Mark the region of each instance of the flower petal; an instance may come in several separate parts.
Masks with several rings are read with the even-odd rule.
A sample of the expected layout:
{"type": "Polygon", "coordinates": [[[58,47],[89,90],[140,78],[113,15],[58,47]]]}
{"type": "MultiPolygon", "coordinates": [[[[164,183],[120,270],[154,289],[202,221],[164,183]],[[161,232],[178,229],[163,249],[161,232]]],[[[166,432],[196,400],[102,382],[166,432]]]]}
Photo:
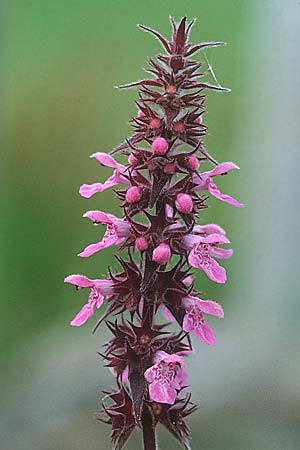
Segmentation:
{"type": "Polygon", "coordinates": [[[208,185],[208,190],[212,196],[213,195],[216,198],[222,201],[238,208],[244,208],[244,204],[241,203],[232,197],[226,194],[221,193],[221,192],[218,187],[214,184],[212,180],[211,179],[208,185]]]}
{"type": "Polygon", "coordinates": [[[106,153],[101,152],[97,152],[91,155],[90,154],[90,158],[94,158],[98,161],[104,166],[109,167],[116,169],[117,169],[121,172],[125,172],[126,171],[126,167],[124,165],[120,164],[110,155],[106,153]]]}
{"type": "Polygon", "coordinates": [[[76,274],[68,276],[64,280],[64,282],[69,283],[81,288],[91,288],[94,286],[95,282],[95,281],[88,278],[88,277],[81,275],[76,274]]]}
{"type": "Polygon", "coordinates": [[[221,234],[225,235],[226,233],[219,225],[215,224],[209,224],[205,225],[198,225],[194,226],[193,231],[194,232],[200,233],[215,234],[221,234]]]}
{"type": "Polygon", "coordinates": [[[117,220],[118,220],[114,215],[102,212],[103,211],[95,210],[90,210],[92,211],[88,211],[82,216],[88,218],[95,223],[110,224],[116,223],[114,222],[117,220]]]}
{"type": "Polygon", "coordinates": [[[218,234],[214,233],[204,237],[202,236],[198,236],[198,241],[205,244],[215,244],[213,245],[220,244],[226,244],[230,243],[229,239],[223,235],[222,234],[218,234]]]}
{"type": "Polygon", "coordinates": [[[213,177],[217,175],[222,175],[234,169],[239,169],[239,168],[235,163],[231,162],[225,162],[218,164],[215,168],[210,171],[203,173],[209,175],[209,177],[213,177]]]}
{"type": "Polygon", "coordinates": [[[150,384],[149,389],[150,398],[154,401],[161,403],[170,404],[174,404],[176,399],[176,389],[169,384],[165,384],[157,381],[150,384]]]}
{"type": "Polygon", "coordinates": [[[75,317],[70,323],[73,326],[80,326],[84,324],[88,319],[90,317],[94,314],[94,306],[89,304],[85,304],[79,312],[75,317]]]}
{"type": "Polygon", "coordinates": [[[221,266],[212,258],[210,258],[210,264],[202,267],[202,269],[211,280],[222,284],[226,283],[227,278],[226,273],[226,269],[221,266]]]}
{"type": "Polygon", "coordinates": [[[220,259],[227,259],[231,258],[233,254],[233,250],[231,249],[225,249],[213,246],[212,245],[210,252],[213,257],[220,259]]]}
{"type": "Polygon", "coordinates": [[[163,361],[167,363],[174,363],[172,362],[178,363],[182,366],[186,364],[185,363],[183,359],[178,355],[176,354],[169,354],[163,351],[157,351],[155,357],[155,362],[163,361]]]}
{"type": "Polygon", "coordinates": [[[82,197],[89,198],[93,196],[95,194],[104,190],[103,188],[103,184],[101,183],[95,183],[91,184],[84,184],[80,186],[79,192],[82,197]]]}
{"type": "Polygon", "coordinates": [[[219,318],[223,318],[224,316],[224,312],[222,308],[218,303],[211,300],[205,300],[197,299],[198,301],[198,306],[200,310],[204,313],[209,314],[215,316],[219,318]]]}
{"type": "Polygon", "coordinates": [[[215,335],[211,327],[206,323],[205,322],[202,326],[195,330],[194,329],[195,334],[200,340],[209,345],[215,345],[216,340],[215,335]]]}

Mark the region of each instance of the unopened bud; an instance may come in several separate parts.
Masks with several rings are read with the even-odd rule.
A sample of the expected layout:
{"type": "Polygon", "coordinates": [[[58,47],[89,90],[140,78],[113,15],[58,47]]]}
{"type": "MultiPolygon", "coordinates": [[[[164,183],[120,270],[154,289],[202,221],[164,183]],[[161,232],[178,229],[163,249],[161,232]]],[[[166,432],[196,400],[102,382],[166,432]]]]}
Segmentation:
{"type": "Polygon", "coordinates": [[[152,260],[160,264],[165,264],[170,260],[171,256],[171,251],[170,246],[166,243],[162,243],[154,249],[152,256],[152,260]]]}
{"type": "Polygon", "coordinates": [[[146,250],[148,247],[148,242],[146,238],[142,236],[141,236],[137,238],[136,237],[135,244],[135,248],[139,251],[141,252],[146,250]]]}
{"type": "Polygon", "coordinates": [[[136,164],[138,160],[137,159],[133,153],[131,153],[128,157],[128,161],[131,165],[135,165],[136,164]]]}
{"type": "Polygon", "coordinates": [[[129,203],[134,203],[140,200],[141,196],[141,189],[137,186],[133,186],[129,188],[126,193],[126,201],[129,203]]]}
{"type": "Polygon", "coordinates": [[[168,148],[168,144],[167,140],[162,137],[157,137],[153,142],[151,147],[154,154],[160,155],[164,155],[167,152],[168,148]]]}
{"type": "Polygon", "coordinates": [[[190,157],[189,155],[188,161],[187,161],[189,169],[193,171],[195,171],[197,170],[199,166],[199,162],[197,157],[195,155],[191,155],[190,157]]]}
{"type": "Polygon", "coordinates": [[[173,128],[175,132],[182,133],[185,131],[185,126],[183,122],[176,122],[175,124],[174,122],[173,128]]]}
{"type": "Polygon", "coordinates": [[[164,173],[169,174],[174,174],[176,170],[176,167],[174,163],[167,163],[164,167],[164,173]]]}
{"type": "Polygon", "coordinates": [[[192,212],[193,208],[193,202],[191,196],[187,194],[181,193],[177,195],[177,196],[175,204],[178,211],[183,213],[188,214],[192,212]]]}
{"type": "Polygon", "coordinates": [[[154,118],[152,119],[151,119],[149,123],[150,127],[150,128],[155,129],[156,129],[160,128],[161,124],[161,120],[158,118],[154,118]]]}

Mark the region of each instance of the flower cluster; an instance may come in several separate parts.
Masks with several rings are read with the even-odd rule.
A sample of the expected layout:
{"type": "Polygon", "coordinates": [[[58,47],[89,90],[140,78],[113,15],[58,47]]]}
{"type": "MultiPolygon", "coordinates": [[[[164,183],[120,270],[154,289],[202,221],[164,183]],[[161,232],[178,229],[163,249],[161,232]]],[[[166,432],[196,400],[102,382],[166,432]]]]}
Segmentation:
{"type": "Polygon", "coordinates": [[[226,283],[226,270],[218,261],[232,257],[233,250],[227,247],[230,242],[222,228],[215,224],[196,224],[210,196],[239,208],[244,206],[231,196],[221,192],[215,183],[215,178],[239,167],[231,162],[218,163],[207,153],[202,140],[208,131],[203,121],[206,89],[227,90],[202,81],[201,63],[189,57],[206,48],[221,45],[221,42],[210,42],[193,45],[188,40],[193,21],[188,24],[185,16],[177,25],[172,18],[173,33],[170,41],[159,33],[144,26],[140,27],[155,36],[161,43],[165,53],[149,60],[148,71],[152,77],[122,87],[138,86],[139,92],[137,116],[130,119],[134,134],[111,152],[121,152],[127,159],[127,163],[121,165],[110,155],[98,152],[90,156],[102,165],[113,169],[112,175],[103,183],[84,184],[80,188],[80,194],[87,198],[114,186],[123,211],[121,218],[96,209],[83,214],[94,223],[106,227],[103,237],[98,242],[90,244],[79,253],[79,257],[86,258],[110,246],[119,246],[117,260],[121,270],[115,273],[110,270],[106,279],[91,279],[82,275],[70,275],[64,280],[76,287],[90,289],[88,300],[70,323],[74,326],[81,326],[105,303],[105,311],[96,324],[95,329],[104,321],[112,334],[112,339],[105,344],[102,356],[116,378],[117,389],[106,393],[102,411],[98,418],[112,426],[112,441],[115,449],[122,449],[136,425],[142,429],[145,450],[156,450],[155,428],[158,423],[163,424],[188,450],[189,446],[189,429],[183,419],[197,408],[190,400],[184,357],[192,353],[191,332],[206,345],[214,345],[216,340],[213,329],[207,322],[207,316],[224,317],[222,307],[215,301],[199,298],[199,292],[194,288],[193,268],[200,269],[206,277],[217,283],[226,283]],[[179,327],[178,332],[170,332],[167,325],[174,320],[179,327]],[[168,322],[159,325],[155,316],[161,312],[168,322]],[[118,256],[122,249],[127,256],[118,256]]]}

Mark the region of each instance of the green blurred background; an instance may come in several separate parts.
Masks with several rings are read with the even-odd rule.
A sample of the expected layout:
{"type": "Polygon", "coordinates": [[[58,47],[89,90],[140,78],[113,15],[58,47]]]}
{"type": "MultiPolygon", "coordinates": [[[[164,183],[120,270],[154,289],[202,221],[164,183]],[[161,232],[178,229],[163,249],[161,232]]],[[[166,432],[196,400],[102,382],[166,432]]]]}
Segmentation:
{"type": "MultiPolygon", "coordinates": [[[[204,220],[217,222],[226,229],[235,250],[235,257],[227,263],[229,278],[226,286],[215,286],[199,273],[197,283],[208,297],[219,301],[225,308],[225,320],[212,322],[218,337],[217,347],[210,349],[196,342],[197,351],[189,360],[192,390],[201,409],[190,418],[194,450],[296,450],[300,448],[299,267],[299,85],[300,5],[298,1],[284,0],[137,1],[80,0],[2,2],[2,64],[1,177],[1,351],[0,450],[109,450],[109,429],[93,421],[93,412],[99,408],[100,391],[110,386],[113,380],[96,354],[109,335],[104,329],[94,337],[90,333],[92,322],[78,330],[67,325],[86,298],[86,292],[75,293],[62,279],[70,273],[84,273],[92,277],[104,275],[109,264],[114,265],[111,248],[85,261],[74,255],[89,243],[97,241],[101,229],[96,229],[80,216],[85,210],[97,208],[118,214],[118,204],[110,190],[89,200],[83,199],[76,193],[80,184],[105,179],[111,172],[88,158],[95,151],[109,151],[129,134],[128,120],[135,112],[136,91],[117,91],[113,86],[142,78],[146,57],[161,51],[158,42],[136,28],[136,23],[143,23],[170,35],[169,14],[178,19],[184,14],[198,19],[191,36],[192,41],[225,40],[228,47],[205,52],[220,83],[233,89],[230,94],[209,93],[206,123],[211,131],[206,140],[209,151],[220,161],[234,160],[242,170],[217,181],[224,190],[247,204],[246,210],[238,210],[212,199],[204,220]]],[[[180,447],[161,429],[161,450],[180,447]]],[[[127,445],[130,450],[141,449],[138,435],[127,445]]]]}

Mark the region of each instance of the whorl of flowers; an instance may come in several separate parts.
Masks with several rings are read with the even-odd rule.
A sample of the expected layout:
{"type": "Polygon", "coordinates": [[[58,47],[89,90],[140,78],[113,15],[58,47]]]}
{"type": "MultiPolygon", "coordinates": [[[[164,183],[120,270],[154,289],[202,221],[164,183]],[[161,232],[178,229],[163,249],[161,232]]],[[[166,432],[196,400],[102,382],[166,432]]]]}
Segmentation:
{"type": "Polygon", "coordinates": [[[78,256],[88,257],[108,246],[120,246],[116,257],[121,270],[116,273],[110,270],[106,279],[91,279],[82,275],[67,276],[65,282],[90,290],[88,300],[70,324],[81,327],[105,301],[105,311],[95,328],[104,321],[112,334],[112,339],[104,345],[102,356],[115,376],[117,387],[114,391],[106,393],[98,419],[111,425],[113,449],[121,450],[136,426],[141,428],[145,450],[156,450],[155,426],[161,422],[188,450],[190,433],[184,419],[197,408],[190,400],[184,357],[192,353],[191,333],[205,344],[215,345],[215,335],[206,318],[210,315],[223,318],[223,308],[215,301],[199,298],[199,292],[194,286],[192,267],[200,269],[209,279],[217,283],[226,283],[226,269],[217,261],[232,257],[232,250],[223,246],[229,244],[225,231],[216,224],[199,225],[209,194],[224,202],[240,208],[244,206],[231,196],[221,193],[214,179],[238,167],[232,162],[217,163],[208,153],[201,139],[208,133],[203,121],[206,88],[221,91],[227,90],[202,81],[201,62],[191,59],[198,51],[223,44],[220,42],[209,42],[192,45],[188,40],[193,21],[188,24],[185,16],[177,25],[172,18],[173,33],[170,41],[154,30],[141,25],[142,29],[154,35],[163,46],[164,53],[148,60],[151,77],[122,87],[138,86],[137,115],[130,120],[134,134],[110,153],[122,152],[128,159],[128,164],[120,164],[111,156],[105,153],[91,154],[101,165],[113,168],[113,173],[107,181],[81,185],[80,194],[87,198],[110,187],[122,185],[115,193],[121,202],[122,214],[118,217],[106,212],[95,210],[86,212],[84,216],[94,223],[107,226],[102,240],[86,247],[78,256]],[[176,321],[179,328],[177,333],[168,332],[167,327],[170,321],[176,321]],[[167,321],[159,325],[155,317],[162,312],[167,321]],[[210,170],[202,170],[206,162],[211,165],[210,170]],[[126,256],[120,256],[121,249],[125,251],[126,256]]]}

